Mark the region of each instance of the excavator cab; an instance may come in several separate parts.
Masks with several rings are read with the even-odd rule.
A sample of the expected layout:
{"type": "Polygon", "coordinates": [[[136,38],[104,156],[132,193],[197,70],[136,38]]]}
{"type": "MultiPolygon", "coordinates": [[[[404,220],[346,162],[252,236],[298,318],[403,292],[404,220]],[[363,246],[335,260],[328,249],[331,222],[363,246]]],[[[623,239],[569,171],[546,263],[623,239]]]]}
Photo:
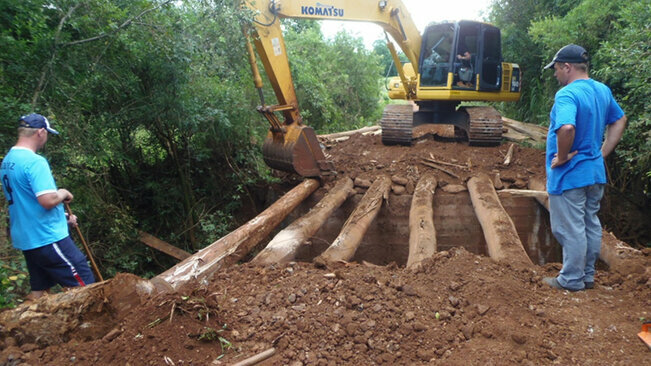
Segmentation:
{"type": "Polygon", "coordinates": [[[461,21],[454,23],[444,23],[428,25],[424,33],[422,39],[421,57],[419,62],[420,76],[419,86],[424,89],[431,88],[470,89],[480,91],[492,91],[499,90],[501,86],[502,62],[500,32],[499,28],[484,23],[469,21],[461,21]]]}
{"type": "Polygon", "coordinates": [[[492,107],[458,107],[462,101],[517,101],[520,96],[520,71],[517,64],[503,62],[501,52],[501,37],[499,28],[485,23],[473,21],[459,21],[431,24],[426,28],[421,37],[421,51],[417,67],[418,73],[411,72],[415,68],[408,64],[402,67],[407,78],[392,78],[389,85],[389,98],[394,99],[411,99],[419,107],[416,112],[407,107],[392,105],[387,106],[381,122],[383,129],[382,141],[386,144],[410,145],[412,141],[412,128],[422,124],[446,124],[455,126],[455,136],[476,146],[495,146],[500,144],[502,133],[501,115],[492,107]],[[404,80],[415,80],[415,87],[412,91],[403,84],[404,80]]]}

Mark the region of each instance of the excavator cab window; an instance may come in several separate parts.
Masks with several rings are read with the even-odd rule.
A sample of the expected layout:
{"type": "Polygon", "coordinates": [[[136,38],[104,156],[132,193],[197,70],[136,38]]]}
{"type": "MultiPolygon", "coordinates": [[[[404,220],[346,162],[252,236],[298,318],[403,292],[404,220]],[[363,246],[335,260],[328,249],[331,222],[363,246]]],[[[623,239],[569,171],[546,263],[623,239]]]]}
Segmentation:
{"type": "Polygon", "coordinates": [[[481,23],[462,21],[457,24],[457,35],[455,45],[454,70],[454,75],[453,86],[458,87],[475,89],[476,75],[478,73],[477,60],[478,54],[480,49],[479,44],[479,39],[481,23]]]}
{"type": "Polygon", "coordinates": [[[422,48],[420,64],[421,76],[420,84],[423,86],[447,86],[448,73],[450,72],[452,43],[454,39],[454,24],[447,23],[432,25],[427,27],[424,33],[422,43],[422,48]]]}
{"type": "Polygon", "coordinates": [[[482,30],[481,55],[481,61],[479,66],[480,80],[480,90],[496,90],[501,88],[501,63],[502,62],[501,51],[500,30],[495,27],[487,25],[483,25],[482,30]]]}

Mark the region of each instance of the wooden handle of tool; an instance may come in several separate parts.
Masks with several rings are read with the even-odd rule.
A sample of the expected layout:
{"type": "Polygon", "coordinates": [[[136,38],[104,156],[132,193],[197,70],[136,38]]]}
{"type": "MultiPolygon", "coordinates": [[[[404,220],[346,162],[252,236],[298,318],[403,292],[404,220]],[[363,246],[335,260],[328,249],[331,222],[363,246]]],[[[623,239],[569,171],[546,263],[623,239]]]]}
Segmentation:
{"type": "MultiPolygon", "coordinates": [[[[95,275],[99,281],[104,281],[104,280],[100,272],[96,263],[95,262],[89,247],[86,242],[78,225],[74,225],[76,229],[78,235],[90,260],[93,271],[95,275]]],[[[72,216],[73,214],[68,203],[64,202],[65,207],[69,215],[72,216]]]]}

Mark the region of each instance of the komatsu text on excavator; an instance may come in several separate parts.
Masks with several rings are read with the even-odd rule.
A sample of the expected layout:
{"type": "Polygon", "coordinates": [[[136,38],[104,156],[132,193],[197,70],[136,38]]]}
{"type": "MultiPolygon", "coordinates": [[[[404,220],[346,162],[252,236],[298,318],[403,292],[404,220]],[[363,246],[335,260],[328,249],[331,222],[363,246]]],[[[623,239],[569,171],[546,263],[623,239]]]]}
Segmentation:
{"type": "Polygon", "coordinates": [[[414,127],[424,123],[454,125],[456,135],[465,139],[472,145],[494,146],[500,144],[502,133],[502,123],[500,114],[492,107],[458,107],[462,101],[516,101],[520,98],[521,78],[519,65],[502,61],[500,30],[488,23],[465,21],[431,24],[420,34],[401,0],[327,0],[323,2],[314,0],[244,0],[242,4],[253,11],[253,18],[244,33],[252,39],[277,99],[277,105],[266,105],[262,93],[262,81],[251,42],[247,43],[255,85],[259,92],[262,104],[258,109],[272,125],[263,145],[263,155],[266,163],[273,168],[314,177],[329,174],[333,169],[332,163],[325,158],[313,129],[303,124],[299,109],[281,29],[280,18],[326,19],[371,22],[378,24],[395,40],[409,61],[403,65],[392,42],[387,38],[387,44],[396,65],[399,76],[390,80],[389,98],[413,101],[419,108],[414,108],[411,104],[389,105],[385,108],[381,122],[383,144],[411,145],[414,127]],[[275,112],[282,113],[283,121],[278,118],[275,112]]]}

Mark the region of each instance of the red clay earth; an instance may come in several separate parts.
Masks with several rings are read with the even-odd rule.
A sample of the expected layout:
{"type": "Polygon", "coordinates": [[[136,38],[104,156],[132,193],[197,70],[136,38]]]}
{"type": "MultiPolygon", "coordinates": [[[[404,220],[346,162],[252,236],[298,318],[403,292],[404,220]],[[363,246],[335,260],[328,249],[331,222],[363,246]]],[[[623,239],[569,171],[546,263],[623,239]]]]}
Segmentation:
{"type": "MultiPolygon", "coordinates": [[[[66,333],[67,343],[48,346],[37,340],[28,342],[10,337],[1,340],[0,365],[231,365],[274,346],[277,352],[261,365],[404,365],[434,364],[449,365],[630,365],[648,362],[651,352],[636,336],[643,319],[651,318],[651,281],[646,274],[651,263],[651,252],[648,248],[638,263],[626,268],[609,269],[601,263],[597,273],[595,289],[578,292],[559,291],[540,285],[541,277],[555,275],[561,267],[558,263],[520,267],[502,263],[457,248],[437,254],[416,272],[395,266],[350,263],[320,270],[310,263],[297,263],[265,268],[244,264],[222,270],[208,281],[188,287],[175,294],[159,295],[143,299],[142,304],[120,319],[107,320],[100,334],[82,336],[66,333]]],[[[462,184],[471,174],[499,172],[506,186],[522,186],[532,176],[543,177],[543,152],[518,146],[510,168],[502,166],[508,144],[492,148],[475,148],[452,142],[441,142],[425,136],[412,147],[382,146],[379,136],[353,136],[349,140],[332,145],[327,151],[332,157],[341,175],[369,179],[383,173],[416,179],[427,168],[420,163],[422,157],[464,165],[470,162],[471,170],[449,167],[461,180],[438,171],[441,184],[462,184]]],[[[130,275],[120,275],[121,280],[129,283],[130,275]]],[[[69,319],[77,320],[73,308],[69,319]]],[[[110,311],[109,305],[97,311],[110,311]]]]}

